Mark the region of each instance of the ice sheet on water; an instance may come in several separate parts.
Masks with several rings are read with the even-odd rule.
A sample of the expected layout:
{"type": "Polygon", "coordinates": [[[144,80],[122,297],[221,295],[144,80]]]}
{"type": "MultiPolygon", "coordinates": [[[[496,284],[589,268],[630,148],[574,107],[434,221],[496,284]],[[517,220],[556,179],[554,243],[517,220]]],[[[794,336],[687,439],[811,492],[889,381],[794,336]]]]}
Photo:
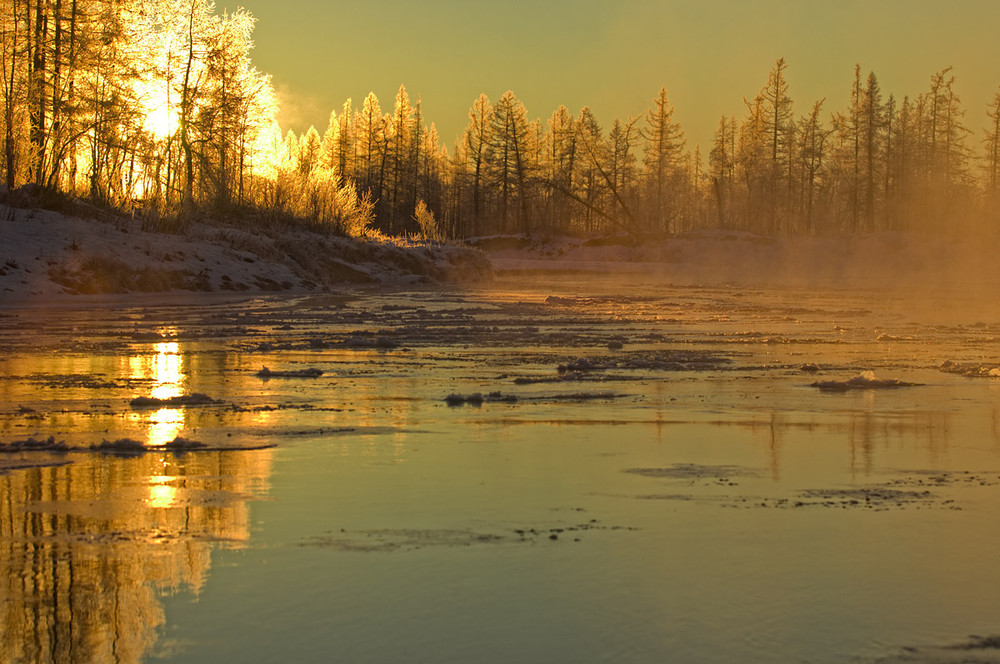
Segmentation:
{"type": "Polygon", "coordinates": [[[939,366],[939,370],[943,372],[961,375],[969,377],[983,377],[1000,378],[1000,366],[993,364],[989,364],[977,362],[959,362],[947,360],[939,366]]]}
{"type": "Polygon", "coordinates": [[[907,382],[896,379],[878,379],[873,371],[866,370],[849,379],[841,381],[834,380],[813,382],[810,386],[829,391],[845,391],[855,389],[873,389],[907,387],[921,385],[917,383],[907,382]]]}

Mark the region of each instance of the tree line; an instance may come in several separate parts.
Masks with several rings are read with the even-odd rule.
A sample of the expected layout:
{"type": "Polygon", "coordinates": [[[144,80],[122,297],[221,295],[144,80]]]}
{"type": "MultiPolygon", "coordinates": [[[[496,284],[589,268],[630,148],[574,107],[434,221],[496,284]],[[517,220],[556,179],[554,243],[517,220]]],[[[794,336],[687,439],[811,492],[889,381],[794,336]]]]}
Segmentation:
{"type": "Polygon", "coordinates": [[[602,127],[587,106],[574,114],[561,105],[544,121],[533,118],[511,90],[494,101],[483,94],[473,101],[461,139],[449,150],[402,85],[389,112],[371,92],[356,109],[350,99],[332,112],[325,131],[281,132],[271,80],[251,63],[253,17],[244,10],[219,15],[209,0],[0,0],[3,179],[10,190],[27,183],[181,223],[198,213],[243,211],[297,218],[344,233],[459,238],[495,234],[628,234],[636,238],[708,228],[770,234],[828,234],[995,225],[1000,221],[1000,90],[985,110],[982,128],[969,129],[950,67],[931,75],[926,91],[899,99],[882,91],[877,76],[855,67],[847,108],[827,110],[822,99],[797,112],[787,83],[785,59],[778,59],[757,95],[744,101],[743,114],[721,117],[708,153],[689,148],[665,87],[660,89],[644,112],[602,127]]]}
{"type": "Polygon", "coordinates": [[[8,190],[26,182],[125,208],[139,203],[184,215],[203,205],[224,206],[247,199],[247,189],[262,170],[260,138],[274,120],[276,106],[269,78],[253,68],[249,55],[254,18],[245,10],[219,15],[208,0],[0,0],[0,59],[3,112],[2,122],[3,176],[8,190]]]}

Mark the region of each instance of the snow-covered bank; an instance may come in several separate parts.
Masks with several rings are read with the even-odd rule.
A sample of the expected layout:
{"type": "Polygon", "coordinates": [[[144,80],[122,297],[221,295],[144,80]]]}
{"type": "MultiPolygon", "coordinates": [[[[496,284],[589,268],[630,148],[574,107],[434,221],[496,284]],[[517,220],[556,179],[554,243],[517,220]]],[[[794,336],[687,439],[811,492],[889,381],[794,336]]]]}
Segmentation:
{"type": "Polygon", "coordinates": [[[945,237],[903,232],[887,232],[849,236],[825,237],[806,236],[771,238],[746,233],[705,231],[662,238],[640,245],[630,244],[624,238],[584,240],[569,238],[530,241],[512,236],[481,238],[473,243],[486,251],[499,273],[568,272],[586,271],[613,274],[640,274],[674,283],[742,283],[762,285],[842,285],[891,287],[988,285],[1000,283],[1000,263],[997,259],[997,237],[945,237]]]}
{"type": "Polygon", "coordinates": [[[164,292],[173,290],[250,292],[325,290],[339,283],[401,284],[434,281],[479,281],[491,277],[490,263],[481,252],[463,247],[440,245],[399,245],[355,240],[293,227],[249,231],[230,225],[196,222],[182,235],[143,230],[142,220],[125,217],[82,218],[36,208],[17,208],[0,204],[0,300],[16,300],[90,293],[164,292]]]}

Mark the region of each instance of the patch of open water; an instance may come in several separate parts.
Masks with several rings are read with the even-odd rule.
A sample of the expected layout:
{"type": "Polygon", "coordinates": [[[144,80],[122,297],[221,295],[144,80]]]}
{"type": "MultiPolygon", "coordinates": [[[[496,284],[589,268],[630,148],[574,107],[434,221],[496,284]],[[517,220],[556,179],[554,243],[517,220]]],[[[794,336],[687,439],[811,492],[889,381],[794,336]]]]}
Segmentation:
{"type": "Polygon", "coordinates": [[[0,444],[51,437],[72,451],[0,451],[0,659],[0,662],[281,661],[426,662],[872,661],[904,646],[947,643],[1000,630],[1000,530],[1000,380],[988,375],[999,349],[1000,313],[979,301],[867,291],[679,287],[581,278],[498,290],[426,291],[159,303],[0,311],[0,444]],[[820,391],[812,383],[847,380],[866,371],[913,386],[820,391]],[[124,438],[154,448],[111,455],[88,446],[124,438]],[[208,444],[212,451],[169,451],[162,446],[179,437],[208,444]],[[985,370],[958,374],[946,369],[976,365],[985,370]]]}

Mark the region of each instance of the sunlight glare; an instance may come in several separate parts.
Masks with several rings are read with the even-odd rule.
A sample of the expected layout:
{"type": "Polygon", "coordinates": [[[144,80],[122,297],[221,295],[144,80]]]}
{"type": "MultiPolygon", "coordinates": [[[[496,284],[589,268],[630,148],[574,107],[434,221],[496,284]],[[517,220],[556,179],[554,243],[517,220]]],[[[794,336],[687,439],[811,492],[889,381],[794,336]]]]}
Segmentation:
{"type": "Polygon", "coordinates": [[[152,377],[156,384],[151,394],[154,398],[165,399],[181,395],[182,391],[180,383],[182,378],[181,356],[179,352],[179,346],[177,342],[162,342],[155,345],[157,354],[154,359],[152,370],[152,377]]]}
{"type": "Polygon", "coordinates": [[[184,427],[184,415],[182,409],[162,408],[154,413],[149,420],[148,436],[147,445],[162,446],[174,440],[184,427]]]}
{"type": "Polygon", "coordinates": [[[150,478],[149,496],[146,502],[151,508],[167,508],[175,506],[178,501],[178,491],[176,487],[170,485],[168,482],[174,481],[177,478],[166,476],[156,476],[150,478]]]}
{"type": "MultiPolygon", "coordinates": [[[[160,399],[167,399],[184,394],[183,384],[185,377],[179,345],[177,341],[165,341],[154,344],[155,355],[140,355],[129,358],[131,378],[151,381],[150,397],[160,399]]],[[[134,410],[129,417],[139,425],[147,427],[147,444],[157,446],[168,443],[178,436],[185,426],[185,414],[183,409],[171,408],[161,408],[152,413],[134,410]]],[[[169,334],[175,330],[166,330],[169,334]]]]}
{"type": "Polygon", "coordinates": [[[172,136],[177,129],[179,116],[175,104],[171,104],[165,91],[152,88],[147,88],[142,91],[141,98],[145,107],[143,127],[158,139],[166,139],[172,136]]]}

